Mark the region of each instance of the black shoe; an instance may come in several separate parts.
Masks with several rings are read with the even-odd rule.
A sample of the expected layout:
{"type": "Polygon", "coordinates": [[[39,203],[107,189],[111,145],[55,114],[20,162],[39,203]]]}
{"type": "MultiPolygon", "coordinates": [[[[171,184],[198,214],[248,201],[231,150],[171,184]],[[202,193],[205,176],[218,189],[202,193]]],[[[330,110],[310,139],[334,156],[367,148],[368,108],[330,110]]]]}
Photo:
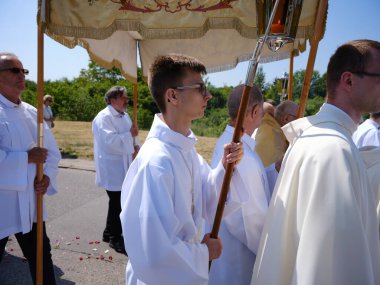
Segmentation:
{"type": "Polygon", "coordinates": [[[124,244],[122,240],[110,240],[109,242],[109,246],[115,250],[117,252],[122,253],[127,255],[126,250],[125,252],[124,244]]]}
{"type": "Polygon", "coordinates": [[[103,242],[109,243],[110,242],[110,238],[109,235],[103,235],[103,239],[102,237],[103,242]]]}

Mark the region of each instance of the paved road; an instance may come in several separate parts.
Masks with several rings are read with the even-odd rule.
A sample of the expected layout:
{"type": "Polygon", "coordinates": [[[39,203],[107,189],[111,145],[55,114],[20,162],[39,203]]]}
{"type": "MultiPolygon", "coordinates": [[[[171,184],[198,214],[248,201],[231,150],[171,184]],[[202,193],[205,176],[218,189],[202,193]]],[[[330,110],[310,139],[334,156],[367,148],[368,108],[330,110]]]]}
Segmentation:
{"type": "MultiPolygon", "coordinates": [[[[125,255],[120,254],[109,248],[107,243],[101,241],[102,233],[105,223],[108,199],[105,191],[94,186],[95,175],[92,162],[77,160],[62,160],[58,177],[59,193],[53,196],[44,199],[49,215],[47,226],[48,234],[51,239],[53,260],[58,284],[66,285],[77,284],[125,284],[125,269],[128,259],[125,255]]],[[[6,253],[0,266],[0,284],[5,285],[15,284],[20,285],[27,285],[32,284],[27,263],[23,256],[13,235],[7,245],[6,253]]]]}

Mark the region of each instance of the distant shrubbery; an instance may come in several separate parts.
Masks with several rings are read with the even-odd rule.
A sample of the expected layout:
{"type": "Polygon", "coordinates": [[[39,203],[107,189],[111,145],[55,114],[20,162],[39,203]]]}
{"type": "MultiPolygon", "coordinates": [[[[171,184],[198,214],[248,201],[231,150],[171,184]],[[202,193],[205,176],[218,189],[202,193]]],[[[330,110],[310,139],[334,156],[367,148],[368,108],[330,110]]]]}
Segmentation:
{"type": "MultiPolygon", "coordinates": [[[[54,81],[46,81],[44,87],[44,93],[52,95],[54,99],[52,106],[53,111],[56,117],[61,120],[78,121],[91,121],[101,109],[105,108],[104,94],[111,87],[115,85],[121,85],[126,87],[130,96],[130,101],[129,112],[132,118],[133,95],[133,84],[125,80],[118,69],[107,70],[90,61],[88,69],[83,69],[78,77],[71,80],[65,78],[54,81]]],[[[228,121],[227,104],[227,98],[233,86],[226,86],[218,88],[211,85],[206,79],[206,83],[210,92],[214,97],[210,100],[206,110],[205,117],[194,122],[192,128],[195,133],[200,136],[219,136],[223,131],[228,121]]],[[[137,114],[139,129],[149,129],[153,120],[154,114],[158,112],[157,108],[147,86],[141,75],[141,69],[138,72],[138,112],[137,114]]],[[[315,71],[313,77],[306,111],[306,115],[314,114],[319,108],[323,102],[326,93],[325,86],[325,75],[320,76],[319,72],[315,71]]],[[[265,97],[272,99],[278,102],[280,97],[280,90],[275,80],[273,83],[265,83],[265,75],[260,67],[257,72],[255,83],[259,85],[262,90],[265,97]]],[[[24,101],[36,106],[36,83],[32,81],[27,80],[26,89],[22,96],[24,101]]],[[[294,72],[293,96],[296,102],[298,101],[301,93],[305,70],[294,72]]]]}

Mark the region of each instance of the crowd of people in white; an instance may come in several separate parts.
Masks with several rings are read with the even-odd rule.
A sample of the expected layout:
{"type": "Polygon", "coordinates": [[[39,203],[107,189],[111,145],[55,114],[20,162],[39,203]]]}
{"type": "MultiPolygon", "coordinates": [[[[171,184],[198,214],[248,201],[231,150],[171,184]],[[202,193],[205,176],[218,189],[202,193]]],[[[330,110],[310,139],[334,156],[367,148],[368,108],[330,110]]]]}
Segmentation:
{"type": "MultiPolygon", "coordinates": [[[[228,100],[229,123],[215,145],[211,166],[195,151],[197,140],[191,129],[191,122],[202,117],[211,97],[202,78],[206,73],[206,67],[196,59],[185,55],[173,54],[157,56],[150,69],[148,84],[152,95],[161,113],[156,114],[150,131],[141,149],[137,140],[138,128],[125,112],[128,103],[127,90],[120,86],[112,87],[105,95],[106,107],[93,120],[94,150],[97,185],[105,188],[109,197],[107,221],[102,239],[117,251],[128,255],[129,260],[126,270],[126,283],[130,285],[157,284],[173,285],[180,284],[248,284],[255,285],[380,284],[380,57],[380,43],[372,40],[355,40],[340,46],[330,59],[327,69],[327,100],[316,115],[297,119],[298,104],[286,100],[277,106],[265,101],[258,87],[251,87],[240,143],[231,143],[244,87],[240,85],[231,90],[228,100]],[[210,233],[227,164],[235,166],[218,238],[211,238],[210,233]],[[361,123],[363,115],[370,117],[361,123]],[[208,263],[213,260],[210,272],[208,263]]],[[[32,278],[35,283],[35,192],[54,194],[57,190],[56,178],[60,153],[50,129],[54,120],[52,112],[45,125],[44,148],[36,147],[36,109],[21,100],[20,96],[25,87],[25,76],[28,72],[15,54],[0,52],[0,209],[4,214],[0,216],[0,262],[10,235],[15,235],[29,264],[32,278]],[[35,163],[44,163],[44,179],[37,181],[35,163]]],[[[49,240],[44,229],[44,284],[56,284],[49,240]]],[[[53,98],[48,94],[45,114],[53,98]]]]}

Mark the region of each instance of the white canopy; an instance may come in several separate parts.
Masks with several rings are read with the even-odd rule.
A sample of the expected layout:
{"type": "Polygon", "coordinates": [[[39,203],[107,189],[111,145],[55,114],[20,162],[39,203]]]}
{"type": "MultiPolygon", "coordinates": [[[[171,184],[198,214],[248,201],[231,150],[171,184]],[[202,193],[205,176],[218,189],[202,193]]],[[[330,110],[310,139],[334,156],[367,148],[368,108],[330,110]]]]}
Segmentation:
{"type": "MultiPolygon", "coordinates": [[[[174,0],[161,1],[157,0],[150,1],[132,0],[91,0],[87,1],[79,0],[64,1],[56,0],[41,0],[39,7],[39,17],[42,21],[44,32],[55,40],[71,48],[79,45],[86,48],[92,60],[107,68],[114,66],[118,67],[126,78],[135,82],[137,77],[137,56],[139,52],[143,75],[147,77],[148,67],[156,55],[166,53],[182,53],[196,57],[206,65],[208,72],[220,71],[235,67],[238,63],[249,59],[256,44],[257,38],[256,6],[253,0],[212,0],[208,1],[174,0]]],[[[267,62],[287,58],[293,50],[297,54],[304,51],[306,47],[306,41],[312,37],[319,0],[304,0],[303,6],[295,43],[288,44],[275,53],[265,47],[261,56],[261,62],[267,62]]]]}

